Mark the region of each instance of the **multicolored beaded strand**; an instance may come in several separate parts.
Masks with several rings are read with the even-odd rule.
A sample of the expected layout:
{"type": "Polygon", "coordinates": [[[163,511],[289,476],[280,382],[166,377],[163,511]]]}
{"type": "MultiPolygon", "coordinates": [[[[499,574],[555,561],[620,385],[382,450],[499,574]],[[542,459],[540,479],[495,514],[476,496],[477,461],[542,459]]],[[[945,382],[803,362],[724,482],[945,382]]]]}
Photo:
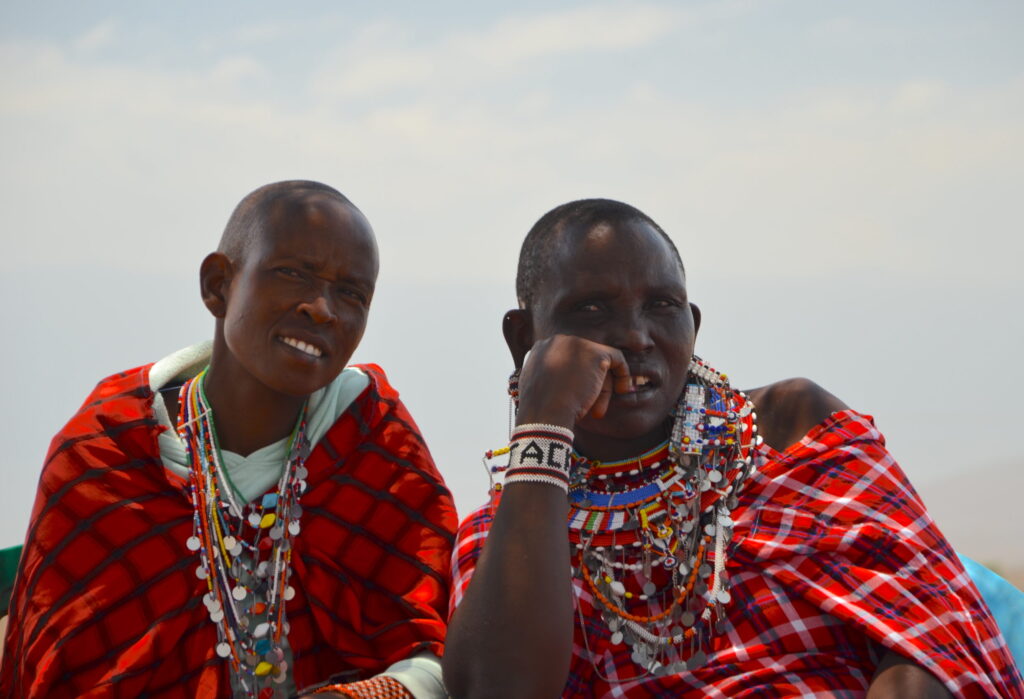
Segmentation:
{"type": "Polygon", "coordinates": [[[307,473],[304,463],[311,449],[306,433],[305,406],[291,437],[288,456],[276,490],[245,506],[224,467],[211,409],[203,387],[208,368],[182,386],[179,396],[178,432],[184,442],[190,467],[190,493],[194,508],[193,534],[186,543],[188,549],[199,554],[200,563],[195,574],[208,584],[203,601],[218,631],[217,655],[228,660],[237,687],[247,697],[263,699],[274,695],[273,684],[282,684],[287,678],[287,664],[283,647],[288,629],[284,604],[296,594],[288,582],[293,537],[299,534],[302,509],[298,502],[305,490],[307,473]]]}
{"type": "MultiPolygon", "coordinates": [[[[574,548],[573,572],[592,596],[607,625],[611,645],[627,644],[643,673],[636,677],[677,672],[702,666],[706,658],[703,648],[715,622],[724,619],[724,607],[731,599],[725,567],[725,551],[732,534],[731,512],[738,504],[738,494],[753,468],[753,447],[759,442],[753,405],[745,395],[731,388],[727,377],[695,356],[690,366],[688,382],[678,404],[667,442],[639,457],[614,463],[596,463],[574,453],[570,471],[568,532],[574,548]],[[637,582],[628,590],[626,575],[637,582]],[[647,613],[639,613],[638,606],[647,606],[647,613]]],[[[509,467],[494,462],[509,449],[488,451],[484,460],[493,493],[502,489],[494,477],[509,467]]],[[[585,619],[579,623],[589,650],[585,619]]],[[[510,392],[515,398],[518,386],[510,384],[510,392]]]]}

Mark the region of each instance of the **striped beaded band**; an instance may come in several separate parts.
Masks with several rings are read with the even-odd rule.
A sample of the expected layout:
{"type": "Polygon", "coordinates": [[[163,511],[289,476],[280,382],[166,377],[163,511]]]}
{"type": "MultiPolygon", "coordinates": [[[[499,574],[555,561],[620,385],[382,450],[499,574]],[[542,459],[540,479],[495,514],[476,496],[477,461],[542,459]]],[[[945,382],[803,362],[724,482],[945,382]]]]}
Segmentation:
{"type": "Polygon", "coordinates": [[[352,683],[329,685],[315,690],[312,694],[335,693],[351,699],[413,699],[413,696],[405,686],[392,677],[379,675],[369,679],[352,683]]]}
{"type": "Polygon", "coordinates": [[[506,485],[518,482],[544,483],[557,486],[568,492],[573,434],[571,430],[559,426],[544,424],[527,424],[518,426],[512,433],[509,449],[510,456],[509,465],[504,481],[506,485]]]}

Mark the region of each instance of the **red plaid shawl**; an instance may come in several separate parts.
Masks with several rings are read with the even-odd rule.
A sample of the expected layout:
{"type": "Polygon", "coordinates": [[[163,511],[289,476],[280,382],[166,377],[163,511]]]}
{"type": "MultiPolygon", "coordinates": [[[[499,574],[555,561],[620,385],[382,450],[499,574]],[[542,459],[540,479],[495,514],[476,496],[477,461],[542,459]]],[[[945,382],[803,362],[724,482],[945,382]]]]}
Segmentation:
{"type": "MultiPolygon", "coordinates": [[[[41,478],[13,597],[0,683],[2,697],[221,697],[231,695],[225,662],[215,655],[216,632],[201,601],[205,584],[194,575],[199,558],[184,547],[192,528],[192,509],[182,480],[166,472],[160,460],[147,366],[104,379],[52,443],[41,478]]],[[[294,543],[292,584],[298,593],[287,605],[296,684],[300,688],[335,677],[344,681],[369,676],[422,649],[441,655],[446,628],[448,569],[457,514],[417,428],[378,366],[362,366],[372,382],[318,443],[307,460],[309,489],[303,497],[302,531],[294,543]]]]}
{"type": "MultiPolygon", "coordinates": [[[[577,605],[587,623],[587,635],[593,654],[587,652],[577,621],[571,670],[564,693],[565,697],[718,697],[862,695],[887,647],[931,670],[956,696],[1022,697],[1021,677],[990,614],[964,569],[885,446],[870,417],[845,410],[833,415],[782,454],[762,444],[758,470],[748,483],[732,516],[736,524],[727,566],[732,582],[727,624],[714,638],[706,666],[696,671],[668,677],[629,680],[640,673],[625,645],[613,646],[586,587],[574,580],[577,605]]],[[[487,536],[495,502],[469,516],[460,529],[455,555],[452,610],[461,600],[487,536]]]]}

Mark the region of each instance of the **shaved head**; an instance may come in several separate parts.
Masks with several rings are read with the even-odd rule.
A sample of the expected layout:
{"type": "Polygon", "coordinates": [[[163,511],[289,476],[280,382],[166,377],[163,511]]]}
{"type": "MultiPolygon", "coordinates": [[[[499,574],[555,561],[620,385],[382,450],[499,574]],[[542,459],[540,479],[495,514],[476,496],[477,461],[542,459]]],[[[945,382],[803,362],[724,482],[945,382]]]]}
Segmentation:
{"type": "Polygon", "coordinates": [[[252,246],[265,232],[268,224],[274,220],[283,220],[292,212],[297,211],[314,198],[332,199],[354,210],[359,211],[350,200],[334,188],[318,182],[305,180],[290,180],[269,184],[256,189],[241,200],[232,213],[222,235],[217,250],[225,255],[236,264],[241,264],[252,246]]]}
{"type": "Polygon", "coordinates": [[[679,253],[673,242],[660,226],[646,214],[632,206],[618,201],[606,199],[585,199],[567,203],[557,207],[540,218],[529,231],[521,247],[516,280],[516,293],[521,308],[531,307],[541,280],[547,276],[548,270],[547,260],[551,257],[554,245],[563,235],[584,235],[597,226],[604,224],[616,229],[622,225],[640,222],[648,224],[656,230],[668,245],[683,270],[683,264],[679,253]]]}

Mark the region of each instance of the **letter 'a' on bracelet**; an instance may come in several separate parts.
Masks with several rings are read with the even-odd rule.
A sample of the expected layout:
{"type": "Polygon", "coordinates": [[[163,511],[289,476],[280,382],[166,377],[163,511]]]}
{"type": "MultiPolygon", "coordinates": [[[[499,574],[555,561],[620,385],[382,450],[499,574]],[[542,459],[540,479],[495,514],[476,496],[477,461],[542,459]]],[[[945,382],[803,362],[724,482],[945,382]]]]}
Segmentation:
{"type": "Polygon", "coordinates": [[[513,432],[509,446],[510,460],[504,483],[509,484],[519,482],[542,483],[554,485],[568,492],[573,434],[571,430],[560,426],[544,424],[528,424],[517,426],[513,432]]]}

